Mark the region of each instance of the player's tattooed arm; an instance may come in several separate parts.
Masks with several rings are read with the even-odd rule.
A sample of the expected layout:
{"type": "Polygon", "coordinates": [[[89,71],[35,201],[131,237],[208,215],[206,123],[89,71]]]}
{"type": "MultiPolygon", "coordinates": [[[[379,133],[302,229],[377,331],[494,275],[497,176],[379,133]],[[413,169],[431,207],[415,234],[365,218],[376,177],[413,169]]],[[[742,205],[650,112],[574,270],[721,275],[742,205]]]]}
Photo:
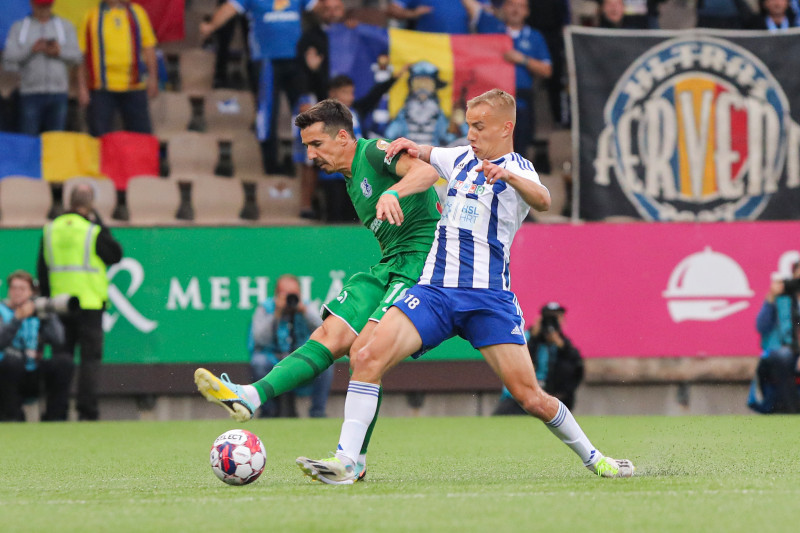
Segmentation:
{"type": "Polygon", "coordinates": [[[550,208],[551,199],[548,189],[532,180],[524,178],[513,173],[504,168],[492,163],[484,158],[478,171],[482,170],[488,184],[493,184],[499,180],[504,181],[518,192],[524,201],[536,211],[546,211],[550,208]]]}

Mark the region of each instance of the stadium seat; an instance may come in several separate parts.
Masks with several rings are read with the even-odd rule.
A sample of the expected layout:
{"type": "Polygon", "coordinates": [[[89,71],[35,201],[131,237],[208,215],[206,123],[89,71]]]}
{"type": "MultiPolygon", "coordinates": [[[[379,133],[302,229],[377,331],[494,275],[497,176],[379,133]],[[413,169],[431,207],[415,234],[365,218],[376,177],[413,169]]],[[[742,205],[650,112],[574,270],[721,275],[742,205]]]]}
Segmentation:
{"type": "Polygon", "coordinates": [[[179,203],[179,195],[177,182],[171,179],[155,179],[151,177],[135,177],[130,180],[127,194],[130,213],[130,223],[142,225],[159,224],[173,224],[177,223],[175,216],[179,203]]]}
{"type": "Polygon", "coordinates": [[[233,157],[236,177],[244,180],[246,179],[253,180],[266,177],[263,170],[260,144],[252,132],[247,131],[245,132],[235,132],[231,138],[233,142],[233,157]]]}
{"type": "Polygon", "coordinates": [[[208,132],[220,134],[222,133],[231,134],[238,131],[250,132],[255,119],[255,105],[252,94],[246,91],[220,90],[208,91],[205,96],[205,116],[208,132]]]}
{"type": "Polygon", "coordinates": [[[233,224],[240,223],[239,215],[244,203],[244,195],[241,181],[234,178],[222,178],[209,175],[195,176],[193,192],[193,203],[196,215],[195,222],[203,224],[233,224]]]}
{"type": "Polygon", "coordinates": [[[172,135],[168,142],[168,156],[170,167],[171,177],[180,176],[184,179],[193,175],[212,174],[216,165],[218,154],[218,146],[216,136],[210,134],[193,132],[183,132],[172,135]]]}
{"type": "Polygon", "coordinates": [[[0,180],[0,224],[7,227],[12,226],[41,226],[47,222],[46,216],[51,204],[50,184],[42,180],[23,177],[10,176],[0,180]]]}
{"type": "Polygon", "coordinates": [[[300,199],[299,200],[300,189],[299,184],[300,180],[286,177],[281,177],[271,176],[257,182],[257,202],[261,214],[262,220],[266,218],[297,217],[299,213],[300,199]]]}
{"type": "Polygon", "coordinates": [[[81,178],[74,178],[64,182],[64,191],[63,196],[65,208],[69,209],[69,201],[70,195],[75,186],[81,184],[88,184],[93,188],[95,196],[95,207],[102,218],[104,222],[110,222],[112,213],[116,204],[116,192],[113,182],[107,179],[81,178]]]}
{"type": "Polygon", "coordinates": [[[189,97],[186,93],[160,92],[156,98],[150,101],[150,111],[153,124],[154,133],[162,139],[167,140],[171,135],[186,132],[188,124],[191,118],[191,109],[189,101],[189,97]]]}
{"type": "Polygon", "coordinates": [[[186,91],[201,94],[212,89],[215,59],[215,53],[198,48],[193,48],[180,52],[179,69],[182,91],[186,91]]]}

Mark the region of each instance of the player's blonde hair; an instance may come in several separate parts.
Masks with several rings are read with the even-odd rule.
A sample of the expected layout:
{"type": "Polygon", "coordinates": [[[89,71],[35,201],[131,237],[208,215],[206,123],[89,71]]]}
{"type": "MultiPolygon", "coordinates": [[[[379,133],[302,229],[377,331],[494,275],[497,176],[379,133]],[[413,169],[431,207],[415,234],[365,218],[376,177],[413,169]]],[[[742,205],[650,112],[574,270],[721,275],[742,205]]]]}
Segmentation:
{"type": "Polygon", "coordinates": [[[473,98],[467,102],[467,109],[471,108],[479,104],[485,104],[502,113],[507,113],[515,124],[516,116],[516,105],[514,97],[510,94],[500,89],[492,89],[484,93],[473,98]]]}

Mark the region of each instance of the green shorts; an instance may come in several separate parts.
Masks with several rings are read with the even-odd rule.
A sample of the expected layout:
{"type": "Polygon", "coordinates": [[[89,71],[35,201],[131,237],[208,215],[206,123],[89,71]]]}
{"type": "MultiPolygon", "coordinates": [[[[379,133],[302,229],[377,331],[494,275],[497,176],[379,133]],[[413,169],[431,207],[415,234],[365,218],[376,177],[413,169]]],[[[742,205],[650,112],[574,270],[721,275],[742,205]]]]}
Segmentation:
{"type": "Polygon", "coordinates": [[[379,322],[390,306],[405,295],[406,290],[416,284],[426,260],[428,252],[406,252],[387,258],[370,268],[369,272],[361,272],[354,275],[346,282],[338,296],[323,306],[322,314],[323,320],[330,315],[341,317],[357,335],[370,320],[379,322]]]}

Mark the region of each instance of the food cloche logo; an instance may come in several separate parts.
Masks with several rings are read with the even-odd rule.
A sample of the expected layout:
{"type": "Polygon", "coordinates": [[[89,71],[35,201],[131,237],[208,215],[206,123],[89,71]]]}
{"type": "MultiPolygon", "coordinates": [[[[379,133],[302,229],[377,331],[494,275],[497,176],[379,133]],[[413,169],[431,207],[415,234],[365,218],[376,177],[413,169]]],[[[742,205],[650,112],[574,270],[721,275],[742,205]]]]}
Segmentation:
{"type": "Polygon", "coordinates": [[[800,152],[800,126],[790,119],[788,100],[780,85],[764,64],[749,51],[723,39],[706,36],[694,36],[669,40],[649,50],[635,61],[618,81],[604,109],[605,126],[597,142],[597,157],[594,163],[595,183],[610,187],[613,177],[643,218],[651,220],[732,220],[757,218],[778,187],[786,166],[786,188],[800,187],[800,167],[797,163],[800,152]]]}

